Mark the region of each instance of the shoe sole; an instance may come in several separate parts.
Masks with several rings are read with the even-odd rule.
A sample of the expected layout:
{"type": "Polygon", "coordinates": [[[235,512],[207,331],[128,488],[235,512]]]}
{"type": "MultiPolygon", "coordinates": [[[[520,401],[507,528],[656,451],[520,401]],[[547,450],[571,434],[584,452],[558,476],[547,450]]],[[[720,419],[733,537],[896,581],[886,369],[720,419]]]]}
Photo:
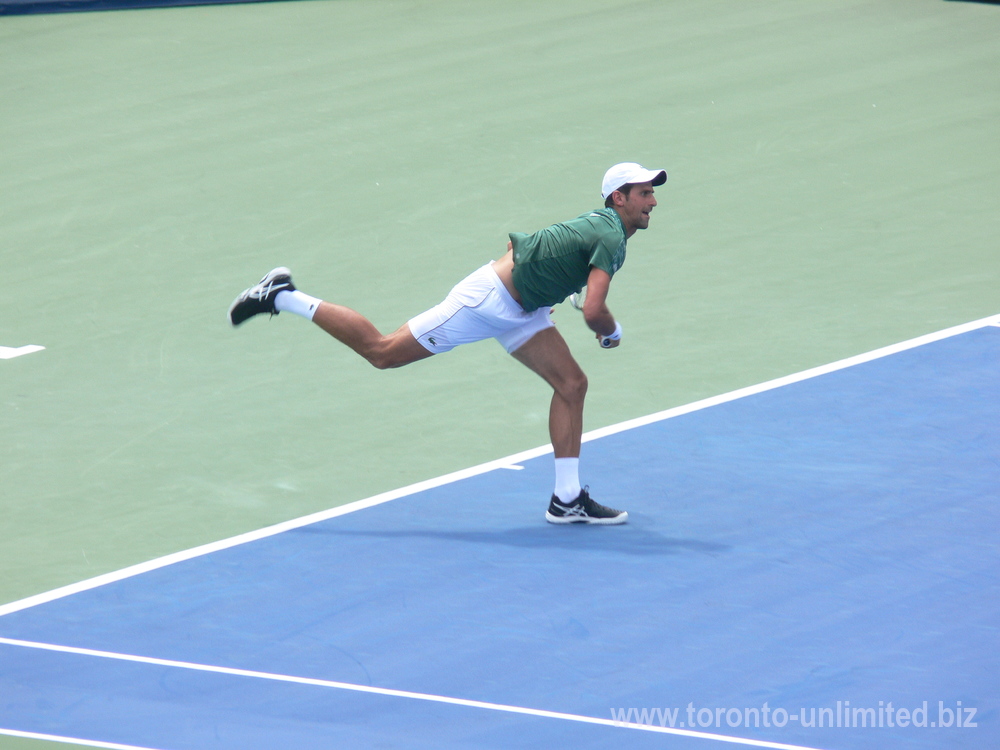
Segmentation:
{"type": "Polygon", "coordinates": [[[547,511],[545,515],[546,521],[553,524],[559,524],[563,525],[578,524],[605,525],[618,525],[626,523],[628,519],[628,512],[623,512],[617,516],[606,518],[598,518],[574,516],[555,516],[547,511]]]}

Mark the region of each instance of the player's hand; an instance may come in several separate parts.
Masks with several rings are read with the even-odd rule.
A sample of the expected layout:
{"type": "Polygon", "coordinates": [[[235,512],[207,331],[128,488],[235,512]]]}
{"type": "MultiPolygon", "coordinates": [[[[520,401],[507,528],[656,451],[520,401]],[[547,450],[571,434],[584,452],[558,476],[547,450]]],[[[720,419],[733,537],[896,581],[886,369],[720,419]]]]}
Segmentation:
{"type": "Polygon", "coordinates": [[[622,328],[620,323],[616,321],[614,331],[610,334],[604,335],[606,334],[597,333],[597,339],[600,346],[607,349],[616,348],[620,343],[622,335],[622,328]]]}
{"type": "Polygon", "coordinates": [[[608,336],[597,334],[596,337],[598,342],[601,347],[606,349],[615,348],[619,346],[621,342],[620,338],[618,339],[614,339],[608,336]]]}

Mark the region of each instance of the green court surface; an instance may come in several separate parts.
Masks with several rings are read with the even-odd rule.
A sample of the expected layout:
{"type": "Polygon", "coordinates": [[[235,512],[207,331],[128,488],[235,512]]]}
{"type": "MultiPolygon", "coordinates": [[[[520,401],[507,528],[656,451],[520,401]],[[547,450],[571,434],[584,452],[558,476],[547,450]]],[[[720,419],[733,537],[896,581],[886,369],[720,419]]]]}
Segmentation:
{"type": "MultiPolygon", "coordinates": [[[[600,205],[600,176],[614,162],[632,160],[669,171],[648,231],[635,235],[608,302],[626,331],[622,348],[603,352],[568,305],[555,318],[591,379],[586,429],[593,429],[766,380],[1000,312],[1000,138],[1000,6],[942,0],[803,2],[564,0],[556,2],[313,1],[5,18],[0,21],[0,251],[5,275],[0,346],[41,345],[46,350],[0,362],[2,530],[0,602],[7,602],[186,548],[386,491],[547,443],[547,387],[490,341],[393,372],[379,372],[290,314],[230,330],[224,315],[233,297],[274,265],[288,265],[303,291],[360,309],[386,330],[435,303],[467,272],[503,251],[508,231],[532,231],[600,205]]],[[[539,523],[550,487],[539,487],[539,523]]],[[[8,737],[0,747],[28,747],[8,737]]]]}

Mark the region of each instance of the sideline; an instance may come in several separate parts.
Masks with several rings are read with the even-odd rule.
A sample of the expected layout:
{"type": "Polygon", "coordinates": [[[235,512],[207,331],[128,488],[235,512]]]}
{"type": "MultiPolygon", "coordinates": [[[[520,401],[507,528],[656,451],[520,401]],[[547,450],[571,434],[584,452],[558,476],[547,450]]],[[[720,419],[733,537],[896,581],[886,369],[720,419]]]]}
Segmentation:
{"type": "MultiPolygon", "coordinates": [[[[33,649],[208,673],[364,693],[395,698],[418,700],[464,707],[613,727],[624,729],[640,730],[777,750],[819,750],[810,747],[676,728],[613,720],[559,712],[423,693],[272,673],[102,651],[0,637],[0,645],[33,649]]],[[[123,748],[129,746],[113,745],[97,745],[101,747],[123,748]]],[[[0,729],[0,735],[8,730],[0,729]]]]}

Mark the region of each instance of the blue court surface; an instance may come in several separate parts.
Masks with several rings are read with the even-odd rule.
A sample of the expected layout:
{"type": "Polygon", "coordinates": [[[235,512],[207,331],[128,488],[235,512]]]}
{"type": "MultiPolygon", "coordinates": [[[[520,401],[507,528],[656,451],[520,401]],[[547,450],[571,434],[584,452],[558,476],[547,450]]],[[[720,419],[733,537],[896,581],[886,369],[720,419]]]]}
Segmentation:
{"type": "Polygon", "coordinates": [[[95,747],[187,748],[684,748],[980,748],[1000,746],[1000,539],[1000,327],[990,319],[787,379],[588,435],[582,458],[595,498],[631,513],[624,527],[556,527],[543,520],[552,458],[542,449],[392,494],[0,608],[0,734],[68,739],[95,747]]]}

